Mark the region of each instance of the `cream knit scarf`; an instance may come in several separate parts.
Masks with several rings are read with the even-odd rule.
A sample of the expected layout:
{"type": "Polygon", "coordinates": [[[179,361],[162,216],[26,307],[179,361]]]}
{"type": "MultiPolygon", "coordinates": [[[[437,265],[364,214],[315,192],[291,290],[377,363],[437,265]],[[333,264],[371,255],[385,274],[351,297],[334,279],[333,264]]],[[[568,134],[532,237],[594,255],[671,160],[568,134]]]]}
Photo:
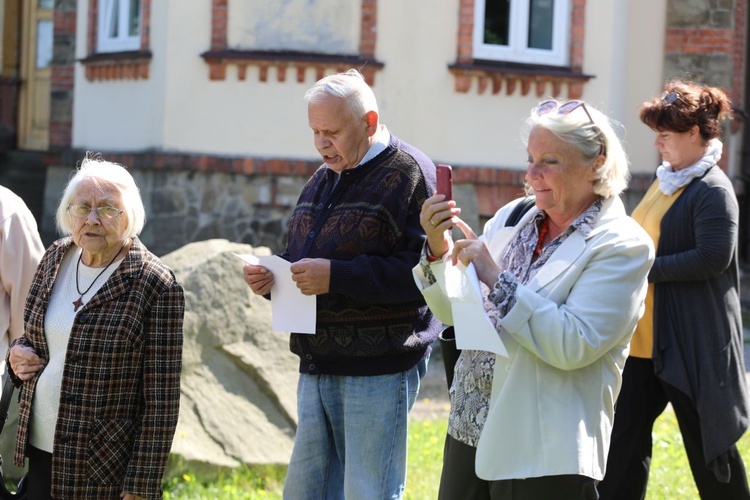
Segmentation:
{"type": "Polygon", "coordinates": [[[695,177],[700,177],[710,168],[717,164],[722,155],[723,145],[721,141],[715,138],[709,141],[706,152],[701,159],[689,167],[677,171],[673,171],[672,167],[668,162],[664,161],[657,169],[656,174],[659,181],[659,186],[662,193],[669,196],[673,194],[678,190],[692,181],[695,177]]]}

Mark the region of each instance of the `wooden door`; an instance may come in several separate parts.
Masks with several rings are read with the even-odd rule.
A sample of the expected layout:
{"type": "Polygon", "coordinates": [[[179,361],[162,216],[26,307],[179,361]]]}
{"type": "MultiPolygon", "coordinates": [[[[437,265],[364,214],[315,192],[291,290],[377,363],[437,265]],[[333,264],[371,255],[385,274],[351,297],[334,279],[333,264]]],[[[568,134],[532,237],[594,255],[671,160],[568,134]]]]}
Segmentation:
{"type": "Polygon", "coordinates": [[[22,30],[20,72],[18,145],[19,149],[36,150],[47,150],[49,143],[51,73],[53,46],[53,22],[54,0],[27,0],[22,3],[22,30]]]}

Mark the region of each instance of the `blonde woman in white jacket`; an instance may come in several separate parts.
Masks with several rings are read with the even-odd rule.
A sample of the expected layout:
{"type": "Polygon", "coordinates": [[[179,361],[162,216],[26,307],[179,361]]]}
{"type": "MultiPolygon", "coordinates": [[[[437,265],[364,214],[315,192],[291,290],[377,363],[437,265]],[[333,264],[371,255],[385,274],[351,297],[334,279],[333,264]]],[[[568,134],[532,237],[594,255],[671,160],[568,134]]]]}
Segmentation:
{"type": "Polygon", "coordinates": [[[627,158],[608,118],[582,101],[545,101],[533,110],[527,122],[527,191],[536,196],[535,206],[512,228],[504,224],[519,199],[500,209],[479,238],[459,217],[460,208],[439,194],[425,201],[420,218],[428,238],[421,261],[414,269],[415,279],[432,311],[446,324],[453,324],[451,304],[444,289],[446,266],[473,263],[482,285],[486,311],[508,353],[508,358],[480,351],[463,351],[458,361],[451,391],[451,410],[440,490],[440,499],[597,499],[596,483],[603,478],[616,399],[630,338],[643,309],[647,274],[654,258],[653,245],[643,229],[627,216],[619,195],[628,182],[627,158]],[[453,243],[447,230],[455,224],[467,237],[453,243]]]}

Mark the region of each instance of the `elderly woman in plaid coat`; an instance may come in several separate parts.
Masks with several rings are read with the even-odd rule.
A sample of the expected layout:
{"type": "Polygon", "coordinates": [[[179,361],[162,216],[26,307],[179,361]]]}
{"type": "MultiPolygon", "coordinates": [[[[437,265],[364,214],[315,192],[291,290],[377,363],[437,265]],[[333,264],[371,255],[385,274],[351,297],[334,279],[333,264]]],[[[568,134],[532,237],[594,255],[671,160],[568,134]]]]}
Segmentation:
{"type": "Polygon", "coordinates": [[[67,186],[56,214],[59,231],[70,236],[54,242],[42,259],[33,282],[25,310],[25,335],[13,343],[9,356],[12,378],[21,387],[19,425],[15,461],[21,467],[25,458],[29,458],[29,498],[102,499],[162,498],[161,482],[177,422],[179,409],[184,293],[171,271],[137,239],[145,220],[143,204],[132,176],[121,166],[96,157],[87,157],[67,186]]]}

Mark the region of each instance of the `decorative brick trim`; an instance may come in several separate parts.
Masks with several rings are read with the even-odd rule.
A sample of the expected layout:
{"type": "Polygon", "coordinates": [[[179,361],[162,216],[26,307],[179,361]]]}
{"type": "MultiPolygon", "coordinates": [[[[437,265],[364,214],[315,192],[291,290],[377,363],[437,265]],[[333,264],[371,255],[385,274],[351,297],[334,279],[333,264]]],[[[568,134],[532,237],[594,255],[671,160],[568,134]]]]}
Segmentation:
{"type": "Polygon", "coordinates": [[[212,0],[211,25],[211,49],[201,55],[207,63],[209,70],[209,79],[213,81],[221,81],[226,79],[228,65],[237,65],[238,80],[245,81],[248,66],[258,66],[259,81],[264,83],[268,81],[268,68],[275,68],[276,82],[286,82],[288,68],[295,68],[296,82],[303,83],[308,69],[313,69],[317,79],[323,78],[327,69],[341,72],[352,67],[358,67],[370,86],[375,85],[375,72],[383,68],[384,64],[375,60],[375,54],[377,38],[377,0],[361,0],[361,24],[359,54],[347,55],[335,55],[289,51],[270,51],[236,50],[228,48],[228,0],[212,0]]]}
{"type": "Polygon", "coordinates": [[[507,95],[513,94],[518,87],[520,94],[526,96],[533,87],[537,98],[547,94],[557,97],[561,94],[563,87],[567,87],[567,99],[577,99],[582,97],[584,84],[594,76],[582,74],[583,62],[583,47],[585,31],[585,12],[586,0],[572,0],[570,31],[570,66],[567,68],[494,62],[475,60],[473,56],[474,7],[476,0],[459,0],[459,17],[457,41],[457,54],[456,63],[449,65],[449,70],[455,77],[454,91],[461,93],[468,93],[475,81],[477,92],[482,95],[492,83],[492,94],[498,94],[504,85],[507,95]]]}
{"type": "Polygon", "coordinates": [[[104,80],[120,80],[127,79],[132,80],[145,79],[149,79],[149,71],[152,55],[150,51],[130,51],[128,52],[106,53],[95,54],[81,60],[80,61],[85,67],[86,78],[91,81],[104,80]]]}
{"type": "Polygon", "coordinates": [[[148,79],[151,58],[150,45],[150,28],[151,0],[141,0],[141,46],[139,51],[113,52],[97,53],[98,19],[98,9],[100,0],[89,0],[88,16],[87,49],[88,56],[80,61],[86,68],[86,78],[91,81],[134,79],[148,79]]]}
{"type": "Polygon", "coordinates": [[[469,91],[473,82],[477,82],[477,93],[482,94],[491,86],[492,95],[499,93],[504,85],[506,94],[511,96],[518,88],[521,95],[525,96],[533,89],[537,97],[541,97],[546,94],[557,97],[561,94],[563,86],[567,86],[569,99],[581,98],[583,86],[592,76],[562,68],[555,67],[492,62],[475,60],[473,64],[453,64],[448,66],[449,70],[455,77],[455,91],[465,93],[469,91]]]}
{"type": "Polygon", "coordinates": [[[248,66],[259,66],[259,81],[268,82],[268,68],[275,68],[277,82],[286,82],[287,69],[294,68],[297,83],[304,83],[307,70],[313,67],[317,80],[323,77],[326,70],[332,68],[340,72],[352,67],[359,67],[368,84],[373,85],[375,72],[383,67],[383,63],[366,59],[356,56],[343,56],[290,52],[246,51],[225,50],[206,52],[201,55],[208,64],[210,69],[209,76],[211,80],[224,80],[226,76],[226,70],[229,65],[237,65],[238,79],[244,82],[248,66]]]}

